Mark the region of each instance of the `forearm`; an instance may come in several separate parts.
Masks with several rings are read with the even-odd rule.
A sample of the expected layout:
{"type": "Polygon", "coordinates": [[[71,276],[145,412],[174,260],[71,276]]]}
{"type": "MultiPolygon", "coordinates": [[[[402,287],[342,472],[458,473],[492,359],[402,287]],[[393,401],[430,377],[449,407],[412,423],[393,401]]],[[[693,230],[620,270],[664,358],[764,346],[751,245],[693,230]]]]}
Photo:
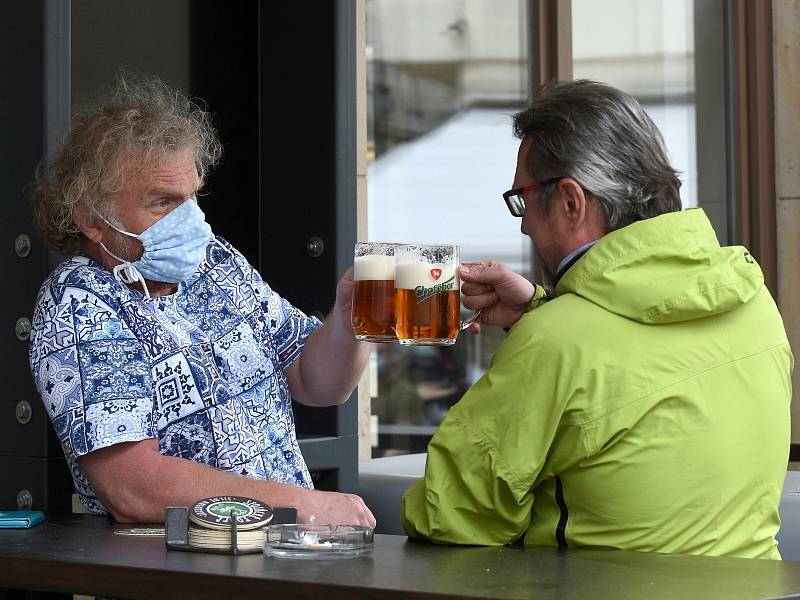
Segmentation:
{"type": "Polygon", "coordinates": [[[352,327],[341,311],[334,310],[325,321],[309,338],[299,358],[287,372],[293,399],[310,406],[327,406],[344,403],[356,386],[366,365],[370,349],[369,345],[355,340],[352,327]]]}
{"type": "Polygon", "coordinates": [[[401,522],[408,536],[446,544],[501,546],[517,538],[527,529],[532,501],[531,495],[520,501],[513,489],[513,484],[506,479],[502,468],[496,466],[503,463],[496,450],[450,419],[449,414],[428,446],[425,476],[412,484],[401,499],[401,522]]]}
{"type": "Polygon", "coordinates": [[[471,310],[481,310],[480,323],[484,325],[494,325],[506,328],[512,327],[531,308],[533,300],[544,295],[544,289],[534,284],[501,263],[490,261],[462,266],[459,271],[462,278],[461,290],[465,307],[471,310]]]}
{"type": "Polygon", "coordinates": [[[105,481],[106,489],[96,490],[114,518],[120,522],[150,523],[163,521],[165,506],[189,506],[204,498],[220,495],[242,496],[257,499],[271,506],[304,506],[304,497],[309,491],[296,486],[240,476],[185,459],[167,456],[162,456],[153,462],[152,466],[141,471],[109,476],[105,481]]]}

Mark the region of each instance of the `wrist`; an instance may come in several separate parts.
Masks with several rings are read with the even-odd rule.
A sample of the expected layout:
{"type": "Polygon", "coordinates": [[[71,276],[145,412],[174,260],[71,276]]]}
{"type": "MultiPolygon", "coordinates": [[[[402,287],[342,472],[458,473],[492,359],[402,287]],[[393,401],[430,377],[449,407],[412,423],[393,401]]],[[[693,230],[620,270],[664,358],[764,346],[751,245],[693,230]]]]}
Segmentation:
{"type": "Polygon", "coordinates": [[[337,303],[331,312],[325,320],[326,323],[330,322],[331,328],[339,335],[355,339],[351,319],[351,311],[350,307],[344,308],[337,303]]]}
{"type": "Polygon", "coordinates": [[[297,509],[297,523],[308,523],[313,515],[314,510],[312,506],[312,498],[309,496],[315,492],[304,488],[299,488],[294,496],[292,505],[297,509]]]}
{"type": "Polygon", "coordinates": [[[537,308],[550,299],[548,294],[544,287],[538,284],[534,284],[534,291],[529,302],[527,306],[523,312],[529,312],[537,308]]]}
{"type": "Polygon", "coordinates": [[[529,301],[525,304],[516,305],[513,309],[513,313],[503,325],[504,331],[508,332],[519,320],[523,316],[527,313],[537,308],[550,299],[544,287],[537,284],[533,284],[532,294],[529,301]]]}

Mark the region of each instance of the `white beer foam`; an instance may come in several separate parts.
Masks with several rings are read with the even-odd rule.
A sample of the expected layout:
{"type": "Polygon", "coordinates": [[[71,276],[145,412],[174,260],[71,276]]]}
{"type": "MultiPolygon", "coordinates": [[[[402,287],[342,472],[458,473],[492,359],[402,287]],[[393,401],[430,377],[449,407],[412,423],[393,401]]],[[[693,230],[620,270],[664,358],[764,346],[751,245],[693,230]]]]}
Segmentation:
{"type": "Polygon", "coordinates": [[[430,287],[434,285],[443,283],[447,281],[455,275],[455,265],[452,263],[445,264],[412,262],[414,263],[403,263],[396,265],[395,272],[395,288],[408,289],[414,289],[418,286],[430,287]],[[437,268],[441,273],[438,278],[434,278],[434,273],[437,268]]]}
{"type": "Polygon", "coordinates": [[[355,257],[354,264],[354,281],[371,280],[393,280],[395,277],[395,259],[393,256],[373,255],[355,257]]]}

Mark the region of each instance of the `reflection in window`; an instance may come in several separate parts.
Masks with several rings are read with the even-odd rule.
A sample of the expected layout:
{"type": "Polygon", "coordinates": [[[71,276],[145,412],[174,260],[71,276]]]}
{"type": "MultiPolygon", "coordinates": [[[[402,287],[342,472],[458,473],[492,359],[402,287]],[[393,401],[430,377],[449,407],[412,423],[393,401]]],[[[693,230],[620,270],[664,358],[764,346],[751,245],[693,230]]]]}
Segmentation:
{"type": "Polygon", "coordinates": [[[626,91],[637,98],[663,133],[673,166],[681,172],[683,207],[697,206],[694,107],[693,101],[694,83],[693,57],[694,50],[692,8],[693,0],[671,0],[668,4],[663,2],[640,2],[636,0],[612,0],[599,4],[590,0],[573,0],[573,74],[575,79],[584,78],[600,80],[626,91]]]}
{"type": "Polygon", "coordinates": [[[683,207],[701,206],[707,213],[722,243],[729,241],[729,204],[726,192],[725,143],[724,59],[722,26],[724,9],[722,0],[606,0],[601,3],[591,0],[572,0],[573,77],[603,81],[630,93],[640,102],[662,132],[673,166],[681,172],[683,207]]]}
{"type": "MultiPolygon", "coordinates": [[[[529,268],[529,242],[519,231],[519,221],[509,216],[500,194],[511,186],[518,144],[511,132],[510,115],[523,108],[527,92],[526,0],[511,3],[507,0],[366,0],[368,119],[368,228],[370,240],[415,243],[447,243],[460,245],[463,262],[490,258],[504,262],[525,275],[529,268]]],[[[389,343],[377,346],[371,362],[372,413],[378,417],[379,445],[373,456],[422,451],[447,411],[487,368],[489,359],[505,334],[487,327],[479,336],[462,335],[454,347],[405,348],[389,343]]]]}

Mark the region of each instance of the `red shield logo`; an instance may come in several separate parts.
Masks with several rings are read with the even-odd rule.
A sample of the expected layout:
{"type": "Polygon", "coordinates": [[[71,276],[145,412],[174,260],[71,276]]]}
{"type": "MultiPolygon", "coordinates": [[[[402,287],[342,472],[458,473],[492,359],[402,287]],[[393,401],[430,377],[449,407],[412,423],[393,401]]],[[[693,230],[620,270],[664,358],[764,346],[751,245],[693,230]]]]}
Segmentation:
{"type": "Polygon", "coordinates": [[[439,281],[437,280],[441,277],[442,271],[442,270],[438,268],[434,268],[430,270],[431,275],[435,281],[439,281]]]}

